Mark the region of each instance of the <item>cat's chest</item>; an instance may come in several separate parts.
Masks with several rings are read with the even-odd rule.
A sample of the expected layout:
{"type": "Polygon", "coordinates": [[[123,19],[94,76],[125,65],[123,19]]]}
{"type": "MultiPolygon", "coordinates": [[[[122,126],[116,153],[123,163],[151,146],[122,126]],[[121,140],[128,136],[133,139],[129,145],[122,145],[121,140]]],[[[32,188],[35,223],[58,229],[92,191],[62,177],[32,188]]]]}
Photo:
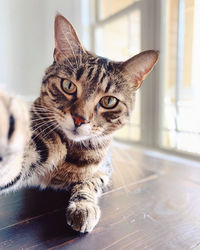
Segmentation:
{"type": "Polygon", "coordinates": [[[50,171],[55,169],[59,169],[61,166],[67,169],[69,167],[76,167],[81,168],[86,167],[92,165],[98,165],[105,155],[106,148],[101,148],[97,149],[96,147],[92,145],[84,146],[79,143],[74,143],[76,142],[71,143],[63,138],[57,134],[53,134],[55,135],[47,139],[43,137],[32,138],[32,140],[29,146],[28,154],[27,158],[29,163],[33,165],[33,166],[37,165],[42,171],[50,171]]]}
{"type": "Polygon", "coordinates": [[[65,144],[58,142],[54,143],[56,142],[52,142],[48,143],[49,152],[48,157],[48,162],[55,166],[55,167],[63,163],[64,162],[66,157],[68,153],[68,149],[66,145],[67,144],[65,144]]]}

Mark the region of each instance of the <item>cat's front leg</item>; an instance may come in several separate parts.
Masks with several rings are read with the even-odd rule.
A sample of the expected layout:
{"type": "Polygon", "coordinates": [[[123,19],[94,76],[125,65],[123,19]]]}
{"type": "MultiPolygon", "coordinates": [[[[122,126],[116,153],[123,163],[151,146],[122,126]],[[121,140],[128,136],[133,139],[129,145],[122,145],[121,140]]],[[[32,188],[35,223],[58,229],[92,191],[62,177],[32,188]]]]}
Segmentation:
{"type": "Polygon", "coordinates": [[[22,173],[21,173],[23,157],[25,145],[29,139],[30,135],[28,110],[24,104],[19,101],[15,98],[10,97],[4,93],[0,91],[0,112],[1,116],[0,127],[0,191],[8,191],[16,185],[20,180],[22,173]]]}
{"type": "Polygon", "coordinates": [[[84,182],[78,183],[74,185],[71,191],[71,195],[68,206],[66,211],[67,223],[75,230],[84,233],[91,232],[98,222],[100,217],[101,213],[100,209],[98,205],[98,199],[102,192],[102,189],[108,184],[109,178],[107,175],[99,174],[99,175],[84,182]]]}

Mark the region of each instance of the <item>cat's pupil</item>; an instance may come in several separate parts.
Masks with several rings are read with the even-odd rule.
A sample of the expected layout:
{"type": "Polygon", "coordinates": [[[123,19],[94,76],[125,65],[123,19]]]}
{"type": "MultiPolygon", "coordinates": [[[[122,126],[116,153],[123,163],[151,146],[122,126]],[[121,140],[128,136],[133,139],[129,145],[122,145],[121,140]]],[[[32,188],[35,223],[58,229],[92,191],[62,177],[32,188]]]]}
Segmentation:
{"type": "Polygon", "coordinates": [[[71,81],[70,83],[69,81],[68,88],[69,89],[71,89],[72,85],[71,81]]]}
{"type": "Polygon", "coordinates": [[[107,102],[108,105],[110,106],[114,104],[114,98],[112,97],[108,97],[107,102]]]}
{"type": "Polygon", "coordinates": [[[111,105],[112,105],[113,101],[113,98],[109,97],[108,100],[108,104],[111,105]]]}

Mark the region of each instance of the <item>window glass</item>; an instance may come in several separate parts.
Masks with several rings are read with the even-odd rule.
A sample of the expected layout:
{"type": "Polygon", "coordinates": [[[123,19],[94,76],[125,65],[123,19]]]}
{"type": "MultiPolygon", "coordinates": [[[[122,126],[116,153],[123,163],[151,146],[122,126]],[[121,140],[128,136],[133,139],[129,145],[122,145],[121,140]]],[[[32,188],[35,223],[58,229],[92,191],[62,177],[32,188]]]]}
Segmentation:
{"type": "Polygon", "coordinates": [[[104,19],[127,7],[138,0],[99,0],[99,11],[100,19],[104,19]]]}
{"type": "Polygon", "coordinates": [[[166,51],[164,88],[163,119],[162,146],[200,154],[200,142],[199,138],[200,134],[200,99],[199,95],[200,91],[199,76],[200,35],[200,0],[171,0],[167,2],[166,10],[167,8],[166,22],[167,26],[166,33],[166,38],[165,51],[166,51]]]}

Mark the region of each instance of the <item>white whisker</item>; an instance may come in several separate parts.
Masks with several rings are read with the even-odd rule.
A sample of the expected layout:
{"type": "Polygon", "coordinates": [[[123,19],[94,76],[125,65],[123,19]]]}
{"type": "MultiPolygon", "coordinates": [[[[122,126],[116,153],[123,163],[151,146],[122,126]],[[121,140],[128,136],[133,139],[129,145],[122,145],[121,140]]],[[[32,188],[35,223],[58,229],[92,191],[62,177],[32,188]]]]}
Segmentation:
{"type": "Polygon", "coordinates": [[[32,128],[37,127],[38,129],[40,125],[44,124],[48,123],[47,124],[51,122],[55,121],[54,117],[53,119],[43,120],[40,122],[35,123],[37,124],[32,125],[32,128]]]}
{"type": "Polygon", "coordinates": [[[52,118],[56,118],[53,116],[46,116],[48,117],[43,117],[35,119],[31,119],[31,122],[40,121],[51,119],[52,118]]]}
{"type": "Polygon", "coordinates": [[[37,109],[41,109],[49,111],[53,110],[52,109],[48,107],[40,105],[35,104],[34,103],[33,108],[37,109]]]}
{"type": "Polygon", "coordinates": [[[50,127],[55,124],[56,124],[56,121],[54,120],[46,122],[45,122],[41,125],[40,126],[35,128],[32,132],[35,133],[37,131],[39,131],[37,130],[45,125],[43,124],[47,124],[46,123],[51,125],[47,127],[38,134],[37,133],[36,137],[42,133],[42,132],[50,127]]]}
{"type": "Polygon", "coordinates": [[[33,137],[33,140],[37,138],[37,137],[43,133],[48,129],[55,126],[57,123],[56,122],[54,123],[50,123],[52,124],[44,129],[45,130],[40,131],[40,133],[33,137]]]}
{"type": "Polygon", "coordinates": [[[46,139],[48,134],[52,133],[53,131],[59,127],[59,124],[58,124],[50,130],[46,135],[45,133],[44,139],[46,139]]]}

